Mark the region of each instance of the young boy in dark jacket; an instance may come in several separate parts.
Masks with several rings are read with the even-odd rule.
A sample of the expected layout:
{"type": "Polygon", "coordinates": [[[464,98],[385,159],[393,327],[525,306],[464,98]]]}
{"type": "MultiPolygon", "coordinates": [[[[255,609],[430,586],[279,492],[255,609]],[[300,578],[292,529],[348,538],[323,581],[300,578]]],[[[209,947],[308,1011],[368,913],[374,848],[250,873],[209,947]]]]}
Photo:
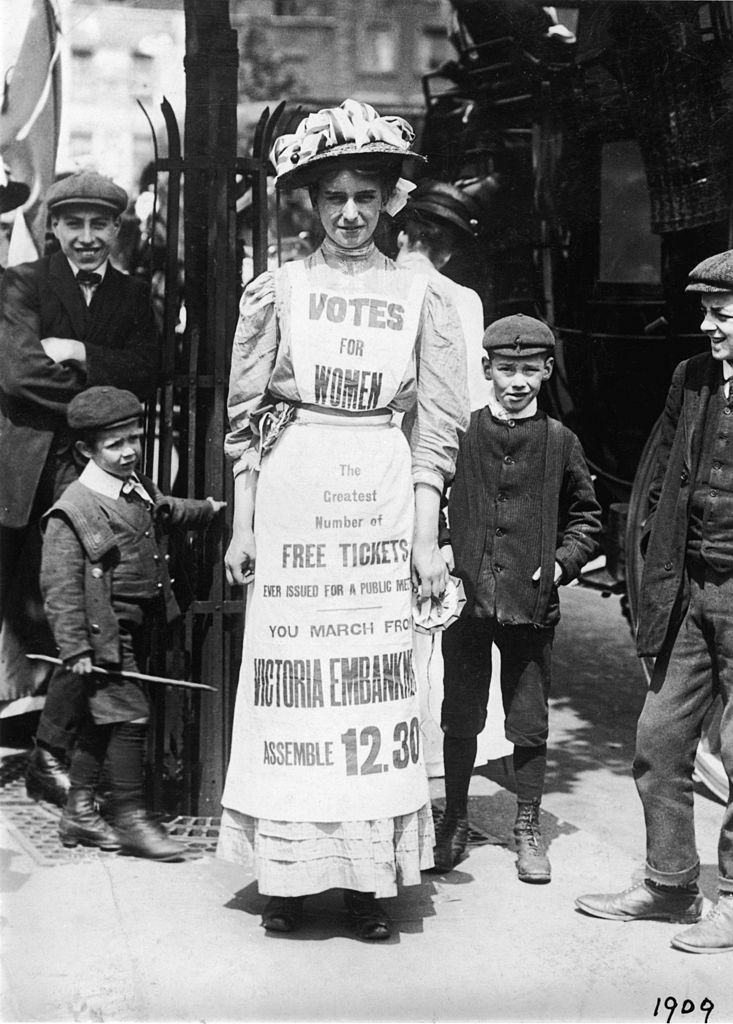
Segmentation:
{"type": "Polygon", "coordinates": [[[58,829],[65,846],[83,844],[110,850],[117,849],[158,860],[179,860],[184,849],[147,815],[143,794],[143,756],[149,709],[147,697],[136,680],[95,674],[95,668],[137,672],[140,649],[150,622],[158,616],[169,622],[180,613],[171,588],[167,562],[157,543],[163,519],[176,526],[204,528],[224,504],[210,498],[203,501],[163,496],[153,482],[135,473],[141,454],[143,408],[133,393],[104,385],[84,390],[69,403],[66,417],[78,451],[89,460],[80,477],[67,488],[46,515],[41,576],[44,605],[64,667],[87,680],[87,715],[71,757],[69,795],[58,829]],[[104,759],[109,765],[114,829],[96,811],[94,797],[104,759]]]}
{"type": "Polygon", "coordinates": [[[526,882],[550,882],[551,868],[540,838],[539,815],[546,765],[553,632],[560,616],[557,586],[572,581],[592,555],[600,528],[600,511],[580,442],[570,430],[537,409],[537,395],[553,369],[554,336],[548,326],[531,317],[517,314],[493,322],[484,333],[484,370],[494,389],[485,407],[473,413],[467,434],[462,438],[456,471],[448,503],[448,526],[439,538],[446,562],[464,582],[468,602],[460,619],[443,633],[442,648],[445,668],[442,713],[446,799],[445,814],[438,831],[434,854],[437,871],[451,871],[465,850],[468,835],[467,800],[479,734],[485,726],[490,681],[492,641],[501,652],[501,686],[507,739],[514,744],[513,760],[518,806],[515,828],[518,878],[526,882]]]}

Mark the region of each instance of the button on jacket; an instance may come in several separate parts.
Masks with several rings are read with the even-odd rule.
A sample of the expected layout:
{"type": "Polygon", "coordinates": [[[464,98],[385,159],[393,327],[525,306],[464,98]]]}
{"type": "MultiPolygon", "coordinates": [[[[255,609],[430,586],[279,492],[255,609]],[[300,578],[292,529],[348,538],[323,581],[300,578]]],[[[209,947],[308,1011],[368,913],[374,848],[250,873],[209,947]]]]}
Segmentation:
{"type": "Polygon", "coordinates": [[[145,508],[141,498],[121,496],[118,503],[90,489],[79,481],[73,482],[46,515],[41,578],[44,605],[62,660],[68,661],[91,651],[97,664],[118,664],[120,656],[119,614],[127,612],[132,604],[161,599],[161,608],[168,622],[177,617],[179,609],[171,588],[166,559],[160,556],[158,541],[167,523],[185,528],[204,528],[216,513],[211,502],[164,496],[150,480],[142,477],[141,481],[153,500],[150,509],[145,508]]]}
{"type": "MultiPolygon", "coordinates": [[[[655,656],[659,654],[670,629],[677,630],[682,620],[686,605],[686,580],[685,565],[690,538],[694,548],[697,529],[691,522],[693,515],[693,494],[707,471],[705,467],[713,453],[716,438],[730,444],[729,429],[721,425],[732,409],[725,403],[720,417],[709,419],[721,397],[723,378],[722,364],[706,352],[681,362],[674,371],[662,418],[656,470],[649,492],[649,511],[643,527],[641,543],[645,558],[640,594],[637,649],[640,656],[655,656]]],[[[708,477],[708,488],[715,475],[708,477]]]]}
{"type": "MultiPolygon", "coordinates": [[[[530,420],[497,421],[487,408],[473,412],[470,425],[461,445],[448,505],[449,529],[443,524],[439,543],[452,545],[457,574],[463,577],[470,609],[477,613],[476,599],[481,600],[482,585],[490,581],[482,569],[491,569],[486,556],[496,555],[491,576],[500,603],[506,580],[526,576],[529,586],[514,589],[507,597],[513,625],[552,626],[558,617],[554,578],[554,562],[561,564],[564,583],[576,577],[595,549],[600,528],[600,510],[579,440],[568,428],[541,412],[530,420]],[[530,494],[518,495],[512,480],[516,466],[503,473],[503,453],[507,448],[518,458],[520,449],[512,439],[521,424],[522,430],[531,428],[536,436],[536,485],[530,494]],[[497,443],[488,449],[482,438],[486,431],[497,432],[497,443]],[[530,577],[541,564],[539,584],[531,585],[530,577]],[[494,454],[493,467],[486,462],[492,450],[494,454]],[[508,577],[504,572],[507,561],[512,561],[508,577]],[[506,502],[499,512],[494,502],[506,502]],[[503,540],[509,530],[509,542],[503,540]]],[[[503,617],[502,609],[497,602],[496,617],[503,617]]]]}

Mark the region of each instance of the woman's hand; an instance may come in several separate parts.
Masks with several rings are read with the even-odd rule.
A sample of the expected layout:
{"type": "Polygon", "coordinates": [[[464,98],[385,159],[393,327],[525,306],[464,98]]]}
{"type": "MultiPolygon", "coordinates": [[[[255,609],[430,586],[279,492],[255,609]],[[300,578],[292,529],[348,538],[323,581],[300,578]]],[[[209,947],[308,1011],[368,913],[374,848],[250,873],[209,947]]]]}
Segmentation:
{"type": "Polygon", "coordinates": [[[235,476],[234,489],[233,532],[224,560],[227,581],[231,585],[245,585],[251,583],[254,576],[256,557],[256,549],[253,527],[258,473],[251,471],[244,471],[235,476]]]}
{"type": "Polygon", "coordinates": [[[419,595],[422,600],[428,597],[440,598],[445,592],[449,576],[448,568],[436,542],[416,539],[413,544],[412,553],[412,576],[415,589],[419,588],[419,595]]]}
{"type": "Polygon", "coordinates": [[[240,528],[233,534],[225,556],[225,566],[227,582],[231,585],[237,584],[242,585],[250,583],[254,577],[254,573],[256,558],[256,550],[254,532],[250,529],[245,530],[240,528]]]}

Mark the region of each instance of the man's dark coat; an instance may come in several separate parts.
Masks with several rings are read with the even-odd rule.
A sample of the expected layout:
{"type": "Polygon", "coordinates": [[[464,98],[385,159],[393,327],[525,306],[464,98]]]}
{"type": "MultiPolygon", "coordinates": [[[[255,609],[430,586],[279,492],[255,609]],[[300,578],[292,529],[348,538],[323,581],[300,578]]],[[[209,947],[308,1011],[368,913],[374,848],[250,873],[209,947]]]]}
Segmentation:
{"type": "Polygon", "coordinates": [[[88,308],[65,255],[59,252],[34,262],[8,268],[0,280],[0,525],[16,529],[27,524],[38,483],[56,433],[66,429],[65,412],[70,399],[88,386],[107,384],[133,391],[141,398],[147,398],[156,384],[159,350],[149,291],[142,281],[122,274],[109,264],[88,308]],[[40,340],[50,337],[77,339],[86,345],[87,363],[85,372],[77,363],[55,363],[45,354],[40,340]]]}
{"type": "Polygon", "coordinates": [[[637,635],[637,649],[640,656],[658,656],[670,629],[676,634],[685,607],[685,557],[692,496],[702,450],[706,416],[710,400],[722,383],[722,364],[706,352],[681,362],[675,369],[661,420],[661,435],[655,474],[649,493],[649,512],[644,524],[641,541],[645,556],[640,596],[637,635]]]}

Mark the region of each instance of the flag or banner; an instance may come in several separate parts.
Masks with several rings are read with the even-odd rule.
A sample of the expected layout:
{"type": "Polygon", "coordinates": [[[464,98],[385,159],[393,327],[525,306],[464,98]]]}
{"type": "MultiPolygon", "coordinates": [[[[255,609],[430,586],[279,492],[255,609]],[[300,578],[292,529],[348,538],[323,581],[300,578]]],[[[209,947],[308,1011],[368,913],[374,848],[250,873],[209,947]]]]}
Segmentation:
{"type": "Polygon", "coordinates": [[[7,255],[7,266],[13,266],[25,262],[29,262],[38,258],[42,249],[37,246],[29,229],[24,212],[18,209],[15,215],[7,255]]]}
{"type": "MultiPolygon", "coordinates": [[[[16,222],[21,218],[24,224],[18,225],[18,240],[23,243],[16,246],[13,262],[29,258],[29,241],[33,241],[37,255],[42,253],[46,226],[45,192],[54,179],[59,133],[61,93],[59,51],[59,20],[55,0],[32,0],[24,34],[13,63],[0,69],[2,94],[0,98],[0,156],[13,180],[27,183],[31,195],[16,214],[16,222]]],[[[3,47],[6,60],[9,52],[7,45],[3,47]]],[[[4,18],[6,31],[10,22],[9,18],[4,18]]],[[[12,6],[6,1],[5,8],[12,6]]]]}

